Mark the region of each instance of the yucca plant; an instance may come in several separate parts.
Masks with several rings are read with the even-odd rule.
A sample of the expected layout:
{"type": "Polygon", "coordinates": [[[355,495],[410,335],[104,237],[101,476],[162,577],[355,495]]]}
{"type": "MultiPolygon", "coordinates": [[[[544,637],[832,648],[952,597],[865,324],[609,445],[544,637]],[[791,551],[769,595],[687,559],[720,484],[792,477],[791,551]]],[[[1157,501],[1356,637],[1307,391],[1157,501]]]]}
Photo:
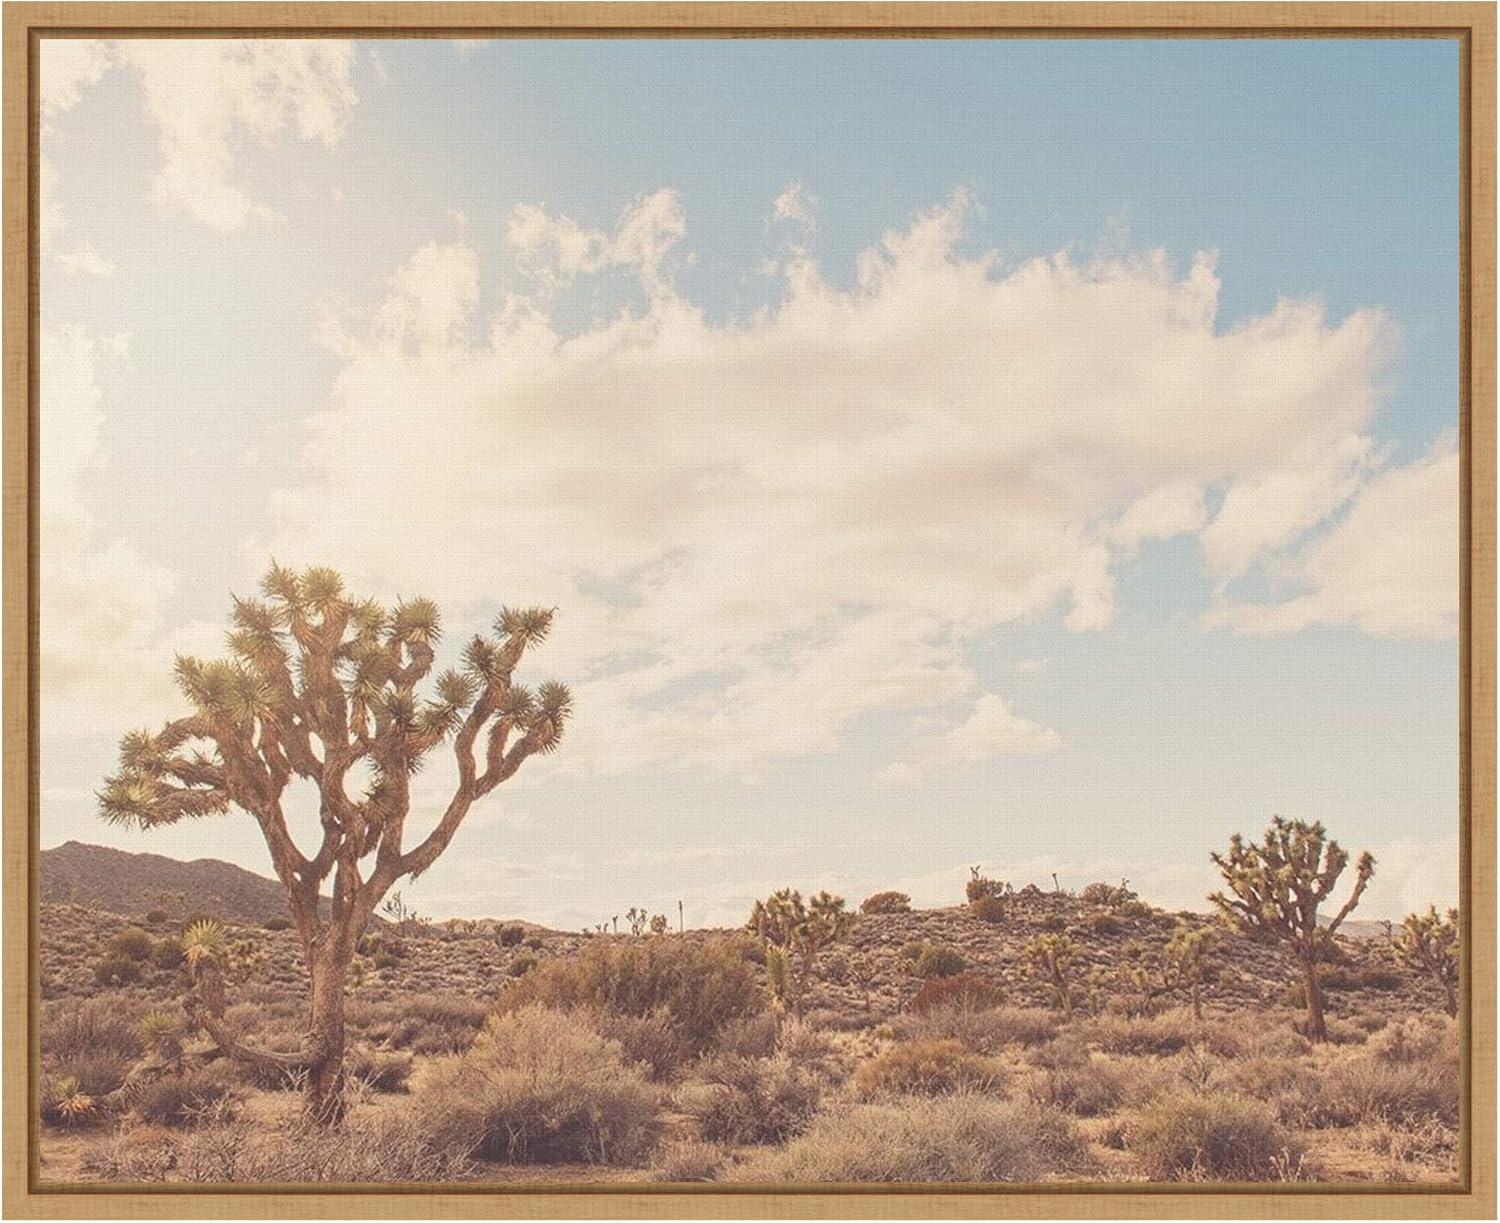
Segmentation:
{"type": "Polygon", "coordinates": [[[44,1086],[42,1112],[44,1117],[62,1124],[75,1124],[88,1118],[97,1111],[98,1105],[94,1098],[82,1090],[78,1079],[74,1076],[66,1076],[52,1081],[44,1086]]]}
{"type": "MultiPolygon", "coordinates": [[[[515,774],[528,758],[557,750],[572,710],[568,688],[550,681],[531,691],[514,678],[526,652],[546,639],[555,613],[547,608],[503,609],[491,634],[474,637],[464,649],[462,665],[431,678],[442,630],[438,607],[429,599],[404,600],[391,607],[349,595],[338,572],[326,568],[290,569],[274,564],[262,582],[262,597],[234,600],[224,660],[177,659],[174,675],[191,711],[154,732],[134,731],[122,738],[119,770],[107,779],[98,797],[106,821],[148,829],[241,810],[258,824],[288,899],[310,978],[309,1022],[301,1062],[306,1070],[306,1111],[321,1122],[343,1115],[344,991],[356,944],[381,900],[400,879],[421,875],[446,851],[474,805],[515,774]],[[412,847],[405,844],[413,775],[446,742],[454,753],[458,781],[430,830],[412,847]],[[310,852],[295,844],[282,802],[294,778],[310,782],[321,791],[319,844],[310,852]],[[332,909],[320,913],[320,894],[331,880],[332,909]]],[[[217,1022],[212,1005],[198,1011],[199,1024],[232,1056],[256,1056],[217,1022]]],[[[192,968],[223,962],[207,931],[183,943],[192,968]]]]}

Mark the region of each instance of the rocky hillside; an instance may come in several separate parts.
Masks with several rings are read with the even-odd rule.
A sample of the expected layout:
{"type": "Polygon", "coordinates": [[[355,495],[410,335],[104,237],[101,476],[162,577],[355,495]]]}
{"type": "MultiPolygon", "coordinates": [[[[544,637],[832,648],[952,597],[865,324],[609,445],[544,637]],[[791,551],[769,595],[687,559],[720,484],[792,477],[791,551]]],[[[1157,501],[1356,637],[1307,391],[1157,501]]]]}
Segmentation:
{"type": "MultiPolygon", "coordinates": [[[[1212,920],[1201,914],[1169,913],[1137,901],[1095,904],[1074,896],[1025,889],[1009,898],[1001,920],[986,923],[964,907],[861,916],[848,937],[822,955],[805,1007],[820,1026],[858,1028],[876,1025],[903,1011],[922,982],[915,961],[923,948],[940,948],[961,957],[962,970],[984,978],[1015,1005],[1053,1005],[1052,989],[1031,972],[1026,946],[1041,934],[1065,934],[1074,948],[1070,976],[1078,1008],[1099,1008],[1130,993],[1130,969],[1153,960],[1180,924],[1203,925],[1212,920]]],[[[392,927],[371,931],[356,962],[358,991],[382,994],[438,994],[488,1001],[530,961],[576,953],[590,938],[526,927],[522,941],[500,940],[496,921],[451,921],[399,931],[392,927]]],[[[44,904],[41,911],[43,997],[87,996],[101,991],[94,969],[115,935],[127,925],[141,925],[156,942],[176,941],[181,921],[156,911],[149,922],[139,909],[127,918],[72,904],[44,904]]],[[[1337,1016],[1394,1014],[1437,1007],[1431,988],[1395,965],[1383,941],[1340,938],[1338,954],[1325,970],[1330,1013],[1337,1016]]],[[[1297,1004],[1298,975],[1282,950],[1226,934],[1221,939],[1216,977],[1204,1000],[1213,1009],[1257,1011],[1297,1004]]],[[[257,948],[247,980],[299,995],[306,983],[295,934],[246,924],[235,931],[257,948]]],[[[180,989],[175,969],[148,962],[131,989],[165,997],[180,989]]],[[[720,937],[728,931],[691,931],[660,936],[670,941],[720,937]]],[[[746,954],[755,954],[756,942],[746,937],[746,954]]]]}
{"type": "Polygon", "coordinates": [[[41,898],[43,902],[68,903],[138,919],[148,911],[159,910],[172,914],[210,913],[253,926],[277,918],[289,918],[289,907],[280,883],[217,859],[200,859],[186,862],[151,853],[135,853],[73,841],[40,853],[41,898]]]}

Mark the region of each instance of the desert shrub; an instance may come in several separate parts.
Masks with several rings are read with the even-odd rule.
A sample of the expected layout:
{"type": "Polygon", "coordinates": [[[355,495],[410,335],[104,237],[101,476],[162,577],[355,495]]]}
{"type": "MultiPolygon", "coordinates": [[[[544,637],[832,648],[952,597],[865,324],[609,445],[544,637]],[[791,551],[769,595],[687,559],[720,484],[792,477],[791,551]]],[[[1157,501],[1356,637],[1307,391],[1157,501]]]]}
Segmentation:
{"type": "Polygon", "coordinates": [[[1089,1059],[1085,1053],[1082,1064],[1058,1065],[1042,1070],[1029,1081],[1028,1090],[1030,1097],[1042,1103],[1080,1117],[1100,1116],[1114,1111],[1125,1102],[1128,1088],[1127,1074],[1118,1067],[1103,1061],[1089,1059]]]}
{"type": "Polygon", "coordinates": [[[642,1064],[653,1079],[662,1080],[670,1077],[694,1056],[692,1044],[680,1033],[666,1009],[659,1009],[645,1016],[629,1015],[605,1012],[594,1015],[594,1026],[602,1036],[619,1043],[627,1061],[642,1064]]]}
{"type": "Polygon", "coordinates": [[[132,1103],[135,1111],[142,1119],[166,1126],[185,1126],[215,1114],[220,1115],[234,1098],[234,1082],[223,1067],[211,1066],[179,1074],[163,1076],[144,1084],[134,1092],[132,1103]]]}
{"type": "Polygon", "coordinates": [[[276,932],[285,931],[291,929],[292,924],[289,918],[279,916],[275,916],[265,920],[262,924],[263,929],[270,932],[276,932]]]}
{"type": "Polygon", "coordinates": [[[697,1051],[709,1047],[726,1024],[764,1009],[768,1003],[757,973],[738,950],[739,939],[719,939],[704,942],[664,939],[593,940],[576,957],[549,959],[501,990],[501,1010],[539,1004],[565,1009],[579,1007],[627,1015],[646,1016],[664,1008],[683,1036],[697,1051]]]}
{"type": "Polygon", "coordinates": [[[761,1153],[731,1171],[723,1179],[756,1183],[821,1182],[974,1182],[1028,1181],[1088,1171],[1087,1148],[1073,1123],[1062,1114],[1032,1102],[1001,1101],[969,1093],[930,1098],[858,1104],[820,1116],[804,1134],[781,1149],[761,1153]]]}
{"type": "Polygon", "coordinates": [[[1001,1080],[1000,1069],[993,1061],[970,1051],[956,1039],[902,1042],[860,1065],[855,1076],[856,1089],[862,1094],[897,1093],[929,1095],[944,1094],[966,1089],[981,1091],[993,1090],[1001,1080]]]}
{"type": "Polygon", "coordinates": [[[1436,1017],[1412,1017],[1390,1023],[1369,1037],[1365,1047],[1370,1055],[1381,1061],[1396,1063],[1428,1061],[1451,1053],[1457,1046],[1457,1026],[1454,1021],[1436,1017]]]}
{"type": "Polygon", "coordinates": [[[502,947],[512,947],[521,943],[525,936],[524,928],[518,925],[507,925],[500,928],[497,934],[497,942],[502,947]]]}
{"type": "Polygon", "coordinates": [[[659,1182],[675,1183],[712,1181],[728,1159],[723,1146],[691,1139],[680,1139],[664,1143],[658,1151],[652,1167],[652,1178],[659,1182]]]}
{"type": "Polygon", "coordinates": [[[40,1018],[41,1051],[44,1058],[68,1062],[84,1057],[107,1053],[131,1062],[141,1056],[143,1049],[137,1027],[140,1015],[138,1009],[112,999],[92,998],[80,1002],[64,1001],[48,1002],[43,1005],[40,1018]]]}
{"type": "Polygon", "coordinates": [[[176,969],[182,965],[185,955],[180,941],[172,938],[165,938],[158,941],[155,945],[152,952],[152,961],[160,968],[168,970],[176,969]]]}
{"type": "Polygon", "coordinates": [[[374,968],[379,971],[391,971],[399,967],[401,962],[399,957],[387,948],[380,948],[371,958],[371,962],[374,968]]]}
{"type": "Polygon", "coordinates": [[[512,960],[507,969],[508,974],[514,978],[522,977],[535,968],[538,962],[534,956],[526,955],[519,955],[512,960]]]}
{"type": "Polygon", "coordinates": [[[1113,913],[1106,911],[1090,913],[1085,920],[1085,926],[1089,933],[1096,936],[1109,936],[1119,933],[1122,928],[1120,921],[1113,913]]]}
{"type": "Polygon", "coordinates": [[[1010,910],[1006,901],[1002,896],[985,896],[970,903],[969,910],[974,917],[988,924],[999,925],[1004,923],[1010,910]]]}
{"type": "Polygon", "coordinates": [[[165,910],[158,908],[154,908],[145,912],[143,920],[150,925],[158,925],[164,923],[167,919],[167,914],[165,910]]]}
{"type": "Polygon", "coordinates": [[[1136,899],[1136,894],[1124,885],[1117,886],[1102,882],[1094,882],[1085,886],[1080,893],[1080,899],[1089,904],[1111,906],[1123,905],[1136,899]]]}
{"type": "Polygon", "coordinates": [[[1172,1011],[1156,1015],[1131,1017],[1105,1013],[1089,1021],[1084,1030],[1099,1047],[1107,1052],[1131,1056],[1172,1054],[1193,1045],[1203,1034],[1203,1028],[1194,1022],[1188,1012],[1172,1011]]]}
{"type": "Polygon", "coordinates": [[[1157,1180],[1280,1180],[1301,1156],[1300,1147],[1267,1103],[1225,1093],[1179,1093],[1161,1096],[1144,1107],[1128,1133],[1129,1146],[1148,1176],[1157,1180]]]}
{"type": "Polygon", "coordinates": [[[373,1049],[366,1046],[356,1046],[345,1055],[345,1073],[354,1081],[366,1085],[371,1091],[388,1092],[405,1092],[414,1062],[409,1052],[373,1049]]]}
{"type": "Polygon", "coordinates": [[[780,1020],[775,1012],[767,1010],[740,1017],[726,1024],[721,1030],[715,1047],[721,1052],[745,1058],[768,1057],[775,1051],[780,1027],[780,1020]]]}
{"type": "Polygon", "coordinates": [[[820,1076],[781,1052],[768,1058],[748,1058],[718,1053],[700,1063],[697,1079],[678,1092],[677,1105],[697,1122],[702,1138],[715,1142],[742,1143],[780,1142],[799,1132],[808,1124],[821,1102],[823,1087],[820,1076]]]}
{"type": "Polygon", "coordinates": [[[484,1003],[457,995],[416,994],[399,996],[393,1001],[371,1001],[356,997],[349,1001],[346,1013],[348,1026],[372,1044],[407,1049],[418,1055],[436,1055],[460,1052],[468,1047],[485,1022],[489,1012],[484,1003]]]}
{"type": "Polygon", "coordinates": [[[967,962],[962,954],[955,949],[943,946],[926,946],[918,957],[915,964],[915,973],[924,978],[937,978],[952,977],[964,972],[967,962]]]}
{"type": "Polygon", "coordinates": [[[73,1078],[82,1092],[96,1099],[101,1099],[118,1090],[124,1083],[134,1062],[106,1049],[93,1052],[77,1055],[59,1066],[66,1076],[73,1078]]]}
{"type": "Polygon", "coordinates": [[[1328,965],[1319,970],[1319,980],[1325,990],[1336,992],[1344,992],[1366,990],[1374,992],[1384,992],[1398,990],[1404,986],[1406,979],[1403,974],[1393,968],[1376,966],[1364,967],[1349,965],[1328,965]]]}
{"type": "Polygon", "coordinates": [[[540,936],[533,935],[527,937],[524,941],[524,945],[529,949],[535,951],[543,949],[545,945],[544,941],[540,936]]]}
{"type": "Polygon", "coordinates": [[[631,1164],[639,1160],[655,1141],[658,1124],[656,1096],[639,1068],[626,1063],[620,1045],[599,1035],[580,1017],[531,1004],[494,1015],[468,1051],[436,1064],[412,1096],[420,1124],[439,1150],[518,1163],[577,1162],[631,1164]]]}
{"type": "Polygon", "coordinates": [[[1453,1125],[1458,1122],[1460,1078],[1457,1056],[1418,1062],[1391,1062],[1364,1055],[1334,1058],[1299,1081],[1298,1088],[1287,1107],[1300,1123],[1313,1128],[1348,1126],[1365,1123],[1404,1123],[1436,1118],[1453,1125]]]}
{"type": "Polygon", "coordinates": [[[914,965],[921,955],[927,949],[927,944],[916,940],[912,940],[902,944],[897,953],[898,959],[909,965],[914,965]]]}
{"type": "Polygon", "coordinates": [[[202,1183],[354,1184],[378,1182],[447,1183],[471,1178],[474,1168],[467,1157],[438,1149],[408,1114],[382,1111],[352,1115],[343,1127],[331,1128],[305,1123],[299,1118],[272,1128],[246,1121],[204,1125],[183,1133],[166,1133],[153,1127],[122,1127],[108,1141],[84,1154],[84,1172],[100,1180],[136,1183],[163,1181],[202,1183]]]}
{"type": "Polygon", "coordinates": [[[128,956],[112,953],[100,959],[95,965],[94,976],[97,984],[105,986],[116,986],[137,983],[141,976],[141,968],[138,961],[128,956]]]}
{"type": "Polygon", "coordinates": [[[939,1008],[987,1009],[998,1006],[1002,1000],[1001,990],[984,978],[968,972],[949,976],[933,977],[923,982],[910,1001],[908,1009],[915,1014],[922,1015],[939,1008]]]}
{"type": "Polygon", "coordinates": [[[1006,882],[989,878],[981,874],[978,866],[971,868],[971,877],[966,881],[965,892],[966,901],[971,905],[986,899],[1003,897],[1011,893],[1011,886],[1006,882]]]}
{"type": "Polygon", "coordinates": [[[150,959],[153,951],[153,940],[146,930],[132,925],[121,930],[112,937],[107,946],[107,955],[118,956],[137,961],[145,961],[150,959]]]}
{"type": "Polygon", "coordinates": [[[955,1039],[976,1052],[993,1055],[1008,1046],[1035,1046],[1050,1041],[1057,1035],[1059,1022],[1055,1013],[1039,1009],[1008,1007],[981,1009],[962,1007],[937,1007],[922,1015],[902,1015],[893,1024],[894,1032],[903,1039],[955,1039]]]}
{"type": "Polygon", "coordinates": [[[882,914],[910,912],[910,896],[902,892],[892,890],[878,892],[866,898],[859,907],[864,914],[882,914]]]}

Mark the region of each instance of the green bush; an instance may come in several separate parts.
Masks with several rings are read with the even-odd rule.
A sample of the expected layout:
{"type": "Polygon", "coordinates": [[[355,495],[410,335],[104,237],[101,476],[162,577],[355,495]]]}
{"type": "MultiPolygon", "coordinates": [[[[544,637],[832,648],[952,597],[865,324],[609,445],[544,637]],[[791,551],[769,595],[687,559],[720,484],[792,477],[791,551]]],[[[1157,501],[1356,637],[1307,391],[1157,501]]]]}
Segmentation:
{"type": "Polygon", "coordinates": [[[436,1064],[412,1097],[422,1129],[440,1150],[517,1163],[576,1162],[634,1164],[652,1147],[658,1130],[657,1098],[638,1067],[626,1064],[619,1045],[598,1035],[582,1019],[534,1004],[494,1016],[468,1052],[436,1064]]]}
{"type": "Polygon", "coordinates": [[[115,986],[137,983],[141,976],[140,964],[132,957],[112,953],[104,957],[95,964],[94,973],[96,983],[107,986],[115,986]]]}
{"type": "Polygon", "coordinates": [[[112,998],[90,998],[80,1002],[67,999],[44,1002],[39,1024],[42,1057],[70,1064],[78,1059],[103,1053],[110,1053],[130,1063],[142,1056],[143,1048],[138,1029],[140,1009],[112,998]]]}
{"type": "Polygon", "coordinates": [[[499,1006],[504,1011],[537,1003],[562,1009],[585,1008],[606,1013],[644,1017],[664,1009],[695,1052],[708,1048],[727,1024],[765,1009],[768,1001],[758,973],[740,952],[740,939],[695,940],[655,938],[593,940],[575,957],[548,959],[502,989],[499,1006]]]}
{"type": "Polygon", "coordinates": [[[154,946],[151,936],[142,928],[132,926],[124,929],[115,934],[107,946],[107,955],[126,958],[137,961],[146,961],[151,958],[154,946]]]}
{"type": "Polygon", "coordinates": [[[508,925],[500,928],[497,935],[498,944],[502,947],[511,947],[520,944],[525,936],[524,928],[518,925],[508,925]]]}
{"type": "Polygon", "coordinates": [[[147,924],[156,925],[164,923],[167,919],[167,914],[164,909],[154,908],[145,912],[144,920],[147,924]]]}
{"type": "Polygon", "coordinates": [[[941,978],[952,977],[964,972],[967,962],[962,954],[950,947],[928,946],[922,952],[915,963],[915,971],[923,978],[941,978]]]}
{"type": "Polygon", "coordinates": [[[1274,1109],[1264,1102],[1226,1093],[1178,1093],[1158,1097],[1145,1106],[1127,1133],[1128,1144],[1148,1176],[1156,1180],[1281,1180],[1303,1154],[1295,1139],[1281,1124],[1274,1109]]]}
{"type": "Polygon", "coordinates": [[[291,929],[292,923],[289,918],[277,916],[265,920],[262,924],[262,928],[267,931],[274,932],[284,931],[291,929]]]}
{"type": "Polygon", "coordinates": [[[507,970],[510,976],[514,978],[523,976],[535,968],[538,962],[534,956],[526,955],[520,955],[511,961],[507,970]]]}

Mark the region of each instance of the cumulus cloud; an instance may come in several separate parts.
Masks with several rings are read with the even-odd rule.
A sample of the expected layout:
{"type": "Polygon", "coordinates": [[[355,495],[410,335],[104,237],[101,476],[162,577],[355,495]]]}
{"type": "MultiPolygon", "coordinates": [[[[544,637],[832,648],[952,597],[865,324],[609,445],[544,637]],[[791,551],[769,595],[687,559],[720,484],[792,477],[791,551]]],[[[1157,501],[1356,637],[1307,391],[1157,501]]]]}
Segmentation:
{"type": "Polygon", "coordinates": [[[1278,571],[1284,585],[1301,592],[1285,599],[1257,603],[1223,600],[1209,612],[1208,624],[1256,634],[1288,633],[1319,625],[1351,626],[1375,635],[1423,639],[1449,639],[1457,634],[1459,606],[1459,455],[1450,437],[1412,464],[1390,468],[1369,479],[1354,496],[1347,513],[1326,531],[1297,550],[1278,571]]]}
{"type": "Polygon", "coordinates": [[[685,235],[686,223],[679,193],[671,189],[662,189],[636,199],[625,209],[613,233],[583,226],[571,218],[549,214],[541,205],[519,204],[506,220],[506,241],[520,264],[548,286],[566,283],[579,274],[597,272],[611,266],[635,269],[647,291],[662,291],[668,282],[664,263],[670,251],[685,235]]]}
{"type": "Polygon", "coordinates": [[[1057,732],[1014,713],[1004,698],[994,693],[985,693],[979,697],[963,720],[937,733],[920,736],[909,744],[903,756],[881,772],[880,781],[886,786],[905,787],[917,784],[933,773],[971,767],[998,756],[1039,754],[1056,750],[1063,745],[1057,732]]]}
{"type": "Polygon", "coordinates": [[[817,199],[808,192],[800,181],[793,181],[773,200],[773,209],[775,217],[780,220],[794,222],[809,230],[815,228],[817,199]]]}
{"type": "Polygon", "coordinates": [[[167,697],[170,655],[160,647],[159,635],[174,582],[172,574],[98,521],[84,493],[91,474],[103,465],[101,434],[104,417],[97,371],[101,361],[123,355],[119,342],[101,341],[80,327],[43,328],[40,338],[41,421],[39,490],[40,554],[40,675],[44,701],[44,722],[80,730],[121,712],[149,709],[149,697],[167,697]],[[148,653],[155,658],[155,677],[136,667],[148,653]]]}
{"type": "Polygon", "coordinates": [[[546,665],[579,686],[579,731],[563,766],[617,769],[686,763],[753,775],[780,760],[836,747],[853,718],[876,711],[940,712],[965,699],[995,717],[965,656],[968,642],[1023,618],[1058,614],[1076,632],[1111,624],[1117,573],[1144,539],[1217,529],[1212,576],[1234,573],[1349,496],[1344,485],[1367,465],[1376,378],[1389,346],[1390,324],[1374,309],[1331,320],[1317,303],[1288,301],[1229,328],[1218,321],[1218,272],[1205,254],[1180,271],[1159,251],[1078,260],[1062,252],[1003,268],[994,253],[959,254],[970,200],[960,192],[862,253],[853,287],[833,287],[810,258],[787,266],[780,302],[748,319],[713,323],[657,269],[686,230],[677,194],[665,190],[633,203],[610,233],[532,208],[513,213],[508,239],[545,280],[583,276],[628,262],[643,271],[638,302],[565,332],[553,318],[548,287],[507,299],[487,321],[477,318],[476,254],[463,242],[421,248],[395,275],[386,299],[328,329],[344,362],[327,405],[310,424],[302,479],[276,497],[277,526],[255,546],[284,560],[336,560],[364,585],[389,592],[425,589],[476,625],[501,601],[537,601],[563,609],[546,665]],[[1235,508],[1269,488],[1316,486],[1331,485],[1257,536],[1235,508]]]}
{"type": "Polygon", "coordinates": [[[330,147],[337,143],[357,99],[352,83],[354,44],[340,40],[145,39],[110,42],[46,38],[42,44],[43,115],[52,119],[75,105],[114,63],[132,68],[140,86],[146,115],[157,131],[162,161],[154,184],[158,199],[216,230],[233,231],[273,216],[269,206],[254,199],[243,184],[243,146],[249,142],[266,148],[285,132],[330,147]]]}

